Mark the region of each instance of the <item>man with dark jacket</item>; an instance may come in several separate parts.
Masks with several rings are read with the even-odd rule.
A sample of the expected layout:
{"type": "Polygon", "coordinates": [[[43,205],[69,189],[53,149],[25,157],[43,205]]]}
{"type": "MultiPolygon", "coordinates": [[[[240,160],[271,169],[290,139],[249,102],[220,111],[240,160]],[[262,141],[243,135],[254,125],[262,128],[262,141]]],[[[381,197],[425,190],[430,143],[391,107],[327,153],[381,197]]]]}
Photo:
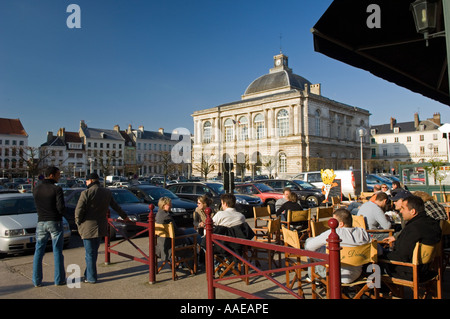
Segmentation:
{"type": "Polygon", "coordinates": [[[86,268],[85,273],[85,282],[92,283],[97,282],[98,277],[96,264],[98,255],[98,251],[102,237],[107,236],[107,212],[110,206],[117,212],[122,219],[129,221],[127,214],[123,210],[114,199],[110,190],[100,186],[98,173],[91,173],[86,179],[87,189],[82,192],[78,201],[75,211],[75,221],[77,225],[79,234],[83,240],[85,251],[86,268]]]}
{"type": "MultiPolygon", "coordinates": [[[[419,197],[413,195],[403,199],[400,212],[406,223],[399,236],[397,237],[393,251],[385,253],[381,258],[403,262],[412,262],[413,252],[417,242],[420,242],[427,245],[433,245],[437,243],[441,240],[441,230],[439,222],[426,215],[423,200],[419,197]]],[[[391,277],[400,278],[412,280],[412,273],[409,267],[386,264],[386,271],[391,277]]],[[[420,265],[422,266],[419,270],[419,277],[426,274],[428,270],[427,265],[420,265]]]]}
{"type": "Polygon", "coordinates": [[[63,250],[64,241],[63,218],[65,211],[65,205],[63,192],[61,187],[54,184],[60,180],[60,170],[56,167],[49,167],[46,171],[46,177],[40,184],[35,187],[33,193],[38,216],[38,221],[36,229],[36,241],[35,252],[33,262],[33,275],[32,280],[35,287],[41,287],[43,277],[42,272],[42,262],[45,252],[47,241],[51,236],[52,242],[55,266],[54,275],[54,281],[55,285],[62,285],[66,284],[63,250]]]}

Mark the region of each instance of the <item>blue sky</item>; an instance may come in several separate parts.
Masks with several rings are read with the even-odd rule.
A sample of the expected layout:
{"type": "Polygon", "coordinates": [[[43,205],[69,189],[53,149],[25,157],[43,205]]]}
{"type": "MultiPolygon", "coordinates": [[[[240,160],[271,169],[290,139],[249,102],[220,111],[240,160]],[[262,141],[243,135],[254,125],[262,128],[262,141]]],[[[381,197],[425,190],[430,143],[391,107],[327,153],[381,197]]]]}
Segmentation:
{"type": "Polygon", "coordinates": [[[68,131],[78,131],[80,119],[92,127],[110,129],[117,123],[123,130],[130,124],[136,128],[142,124],[146,130],[157,130],[162,126],[167,132],[181,126],[193,131],[192,112],[239,100],[247,87],[253,80],[269,71],[273,64],[273,58],[281,49],[289,58],[289,64],[293,71],[314,83],[321,83],[323,96],[337,101],[369,110],[372,114],[370,121],[372,125],[388,123],[391,116],[401,122],[413,120],[413,113],[419,112],[421,119],[432,117],[433,113],[440,112],[443,122],[450,122],[450,108],[444,105],[314,51],[311,29],[332,2],[331,0],[283,0],[273,1],[251,0],[109,0],[0,0],[0,118],[20,118],[29,136],[29,145],[37,146],[45,142],[47,130],[56,133],[62,126],[68,131]],[[81,7],[81,29],[69,29],[65,23],[69,15],[65,10],[72,3],[81,7]]]}

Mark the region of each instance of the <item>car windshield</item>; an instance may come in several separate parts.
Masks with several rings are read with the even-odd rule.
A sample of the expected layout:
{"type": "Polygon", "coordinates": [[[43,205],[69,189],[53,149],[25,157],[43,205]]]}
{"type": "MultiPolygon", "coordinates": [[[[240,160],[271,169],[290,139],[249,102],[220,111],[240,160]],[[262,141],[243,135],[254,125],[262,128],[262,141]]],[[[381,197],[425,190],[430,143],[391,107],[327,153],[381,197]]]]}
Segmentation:
{"type": "Polygon", "coordinates": [[[0,200],[0,216],[11,215],[27,214],[32,213],[36,213],[35,203],[33,197],[29,197],[25,198],[9,198],[0,200]]]}
{"type": "Polygon", "coordinates": [[[134,194],[127,190],[123,191],[113,190],[112,193],[114,200],[119,204],[142,203],[140,201],[134,194]]]}
{"type": "Polygon", "coordinates": [[[147,188],[143,189],[145,192],[155,200],[159,200],[162,197],[167,197],[171,199],[178,199],[178,195],[177,197],[175,194],[168,190],[163,188],[157,187],[154,188],[147,188]]]}
{"type": "Polygon", "coordinates": [[[208,183],[207,186],[211,188],[216,193],[220,195],[225,193],[225,190],[223,185],[222,184],[214,183],[208,183]]]}
{"type": "Polygon", "coordinates": [[[258,184],[254,184],[260,191],[264,193],[267,192],[275,192],[275,190],[271,187],[265,184],[259,183],[258,184]]]}
{"type": "Polygon", "coordinates": [[[293,181],[302,187],[302,188],[307,189],[313,189],[318,188],[313,185],[307,182],[300,180],[295,180],[293,181]]]}

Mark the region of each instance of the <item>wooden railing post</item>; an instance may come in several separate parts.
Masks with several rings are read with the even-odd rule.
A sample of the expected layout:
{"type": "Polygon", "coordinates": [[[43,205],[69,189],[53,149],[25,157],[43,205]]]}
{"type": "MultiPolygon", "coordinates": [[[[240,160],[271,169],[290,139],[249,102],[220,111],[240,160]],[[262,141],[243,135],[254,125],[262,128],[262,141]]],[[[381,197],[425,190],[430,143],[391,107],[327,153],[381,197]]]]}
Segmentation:
{"type": "Polygon", "coordinates": [[[327,240],[328,244],[329,256],[329,285],[330,299],[341,299],[341,283],[340,260],[340,251],[341,249],[340,244],[341,240],[337,234],[336,229],[338,226],[338,221],[334,218],[332,218],[327,222],[331,229],[331,232],[327,240]]]}
{"type": "Polygon", "coordinates": [[[206,207],[205,212],[207,216],[205,223],[206,248],[205,256],[206,266],[206,271],[208,290],[208,299],[216,299],[215,293],[215,289],[213,284],[214,276],[214,258],[212,238],[213,222],[211,216],[211,209],[206,207]]]}
{"type": "Polygon", "coordinates": [[[154,204],[150,204],[149,207],[150,211],[148,217],[148,225],[149,247],[149,283],[153,285],[156,281],[155,277],[156,271],[155,245],[155,217],[153,212],[154,208],[154,204]]]}
{"type": "Polygon", "coordinates": [[[106,214],[107,224],[107,233],[104,239],[105,243],[105,264],[108,265],[110,264],[110,225],[109,221],[110,215],[110,210],[108,209],[106,214]]]}

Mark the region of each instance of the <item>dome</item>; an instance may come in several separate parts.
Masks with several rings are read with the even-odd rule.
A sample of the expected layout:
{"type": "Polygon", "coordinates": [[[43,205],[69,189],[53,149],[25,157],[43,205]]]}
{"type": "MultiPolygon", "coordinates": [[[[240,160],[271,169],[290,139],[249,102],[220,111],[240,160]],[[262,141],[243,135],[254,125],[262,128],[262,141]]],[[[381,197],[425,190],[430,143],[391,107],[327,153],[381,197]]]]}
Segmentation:
{"type": "Polygon", "coordinates": [[[294,89],[304,89],[305,84],[312,85],[309,81],[302,77],[286,70],[282,70],[274,73],[270,73],[262,76],[253,81],[247,88],[244,95],[261,93],[267,91],[285,88],[294,89]]]}

